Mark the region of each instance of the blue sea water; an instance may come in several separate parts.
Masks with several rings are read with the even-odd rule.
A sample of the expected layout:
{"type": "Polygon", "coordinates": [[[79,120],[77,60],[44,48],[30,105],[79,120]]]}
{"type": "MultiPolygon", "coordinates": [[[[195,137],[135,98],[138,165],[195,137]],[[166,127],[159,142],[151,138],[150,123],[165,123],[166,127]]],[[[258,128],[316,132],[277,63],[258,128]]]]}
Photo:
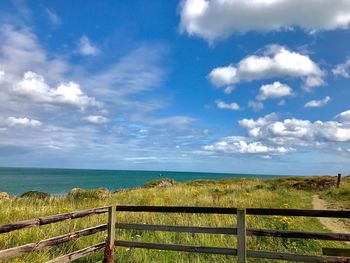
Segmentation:
{"type": "Polygon", "coordinates": [[[0,192],[7,192],[11,195],[18,195],[31,190],[41,191],[56,195],[64,194],[66,192],[75,187],[87,189],[91,189],[103,187],[112,191],[120,189],[131,188],[141,186],[145,183],[155,179],[159,179],[161,173],[162,176],[172,178],[180,182],[201,179],[245,178],[271,178],[277,176],[267,175],[245,174],[211,173],[183,172],[157,171],[140,171],[118,170],[95,170],[73,169],[32,168],[0,168],[0,192]]]}

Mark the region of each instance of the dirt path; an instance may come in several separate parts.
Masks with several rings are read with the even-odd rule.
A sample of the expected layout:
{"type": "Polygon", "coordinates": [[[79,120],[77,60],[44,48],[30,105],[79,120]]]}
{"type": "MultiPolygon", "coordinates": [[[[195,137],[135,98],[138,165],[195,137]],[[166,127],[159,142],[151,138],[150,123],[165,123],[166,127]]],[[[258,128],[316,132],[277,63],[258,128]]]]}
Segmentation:
{"type": "MultiPolygon", "coordinates": [[[[327,228],[333,232],[344,233],[350,233],[350,230],[346,228],[346,226],[340,221],[336,219],[332,218],[319,218],[320,222],[327,228]]],[[[320,199],[318,195],[314,195],[313,198],[312,202],[313,206],[313,209],[317,210],[321,210],[330,209],[327,207],[327,203],[324,200],[320,199]]],[[[349,243],[350,245],[350,241],[345,243],[349,243]]]]}

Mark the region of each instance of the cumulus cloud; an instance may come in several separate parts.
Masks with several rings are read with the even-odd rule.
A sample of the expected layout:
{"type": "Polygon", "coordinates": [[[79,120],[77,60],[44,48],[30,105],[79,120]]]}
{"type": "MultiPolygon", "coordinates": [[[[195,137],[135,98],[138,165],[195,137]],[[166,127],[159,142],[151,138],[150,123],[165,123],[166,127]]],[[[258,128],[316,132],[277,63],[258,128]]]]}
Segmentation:
{"type": "Polygon", "coordinates": [[[292,88],[285,84],[283,84],[277,81],[272,84],[263,85],[261,86],[259,95],[257,97],[258,100],[263,100],[277,98],[289,96],[293,95],[293,91],[292,88]]]}
{"type": "Polygon", "coordinates": [[[350,123],[350,110],[349,110],[342,112],[335,117],[341,122],[346,122],[350,123]]]}
{"type": "Polygon", "coordinates": [[[94,98],[89,97],[83,93],[78,84],[74,82],[62,83],[56,88],[51,88],[45,81],[44,77],[33,72],[29,71],[24,74],[23,80],[16,85],[12,88],[12,92],[34,102],[53,104],[64,104],[78,107],[84,109],[89,106],[93,106],[100,107],[101,103],[97,102],[94,98]]]}
{"type": "Polygon", "coordinates": [[[211,145],[207,145],[203,147],[205,150],[213,152],[235,153],[248,154],[281,154],[289,152],[293,150],[292,148],[287,148],[280,146],[274,147],[265,145],[261,142],[247,142],[247,138],[236,136],[223,137],[220,141],[219,141],[211,145]]]}
{"type": "Polygon", "coordinates": [[[328,96],[326,96],[326,97],[320,100],[312,100],[308,102],[303,106],[305,107],[322,107],[329,103],[331,100],[332,99],[328,96]]]}
{"type": "Polygon", "coordinates": [[[234,103],[225,103],[224,101],[218,100],[217,99],[216,104],[219,109],[227,109],[236,111],[240,109],[240,106],[236,103],[232,102],[234,103]]]}
{"type": "Polygon", "coordinates": [[[243,119],[239,121],[239,125],[247,131],[247,136],[231,136],[225,137],[211,144],[206,145],[202,148],[208,152],[240,153],[243,154],[257,154],[263,157],[263,155],[282,154],[294,151],[300,148],[304,148],[323,147],[339,149],[338,145],[342,143],[346,146],[350,141],[350,109],[337,115],[334,120],[326,121],[313,121],[293,118],[289,119],[279,120],[277,113],[272,113],[257,119],[243,119]]]}
{"type": "Polygon", "coordinates": [[[269,123],[276,121],[278,118],[277,114],[276,113],[272,113],[257,119],[258,120],[250,119],[244,119],[239,121],[240,126],[247,129],[248,131],[249,136],[256,137],[257,137],[257,134],[259,134],[261,128],[269,123]]]}
{"type": "Polygon", "coordinates": [[[99,54],[100,52],[100,50],[95,46],[91,43],[88,37],[84,35],[80,38],[77,51],[78,53],[84,56],[94,56],[99,54]]]}
{"type": "Polygon", "coordinates": [[[26,117],[21,118],[19,117],[8,117],[6,122],[9,127],[38,127],[42,125],[43,124],[39,121],[34,119],[30,119],[26,117]]]}
{"type": "Polygon", "coordinates": [[[350,141],[350,124],[347,111],[337,115],[337,120],[327,121],[319,121],[312,122],[308,120],[298,119],[292,118],[279,121],[275,113],[267,115],[256,120],[252,119],[244,119],[239,122],[240,126],[246,129],[249,136],[258,139],[268,140],[275,143],[282,144],[287,144],[287,143],[304,145],[325,142],[346,142],[350,141]]]}
{"type": "Polygon", "coordinates": [[[100,115],[92,115],[84,117],[85,120],[91,123],[96,124],[103,124],[107,122],[109,120],[105,117],[100,115]]]}
{"type": "Polygon", "coordinates": [[[306,55],[291,51],[285,47],[278,45],[268,45],[261,55],[252,55],[243,59],[236,64],[232,64],[227,66],[214,68],[208,75],[209,80],[217,87],[220,87],[237,84],[241,82],[248,82],[256,80],[287,77],[296,78],[301,78],[303,81],[303,87],[307,90],[324,84],[324,72],[319,66],[306,55]]]}
{"type": "Polygon", "coordinates": [[[332,71],[334,75],[338,75],[343,77],[346,78],[350,78],[350,74],[349,70],[350,66],[350,59],[349,59],[344,63],[340,64],[335,67],[332,71]]]}
{"type": "Polygon", "coordinates": [[[251,99],[248,103],[248,107],[252,109],[254,112],[258,112],[264,109],[264,104],[262,102],[258,101],[251,101],[251,99]]]}
{"type": "Polygon", "coordinates": [[[263,32],[281,30],[290,30],[291,28],[298,27],[310,32],[322,30],[331,30],[339,28],[348,28],[350,21],[350,2],[346,0],[331,1],[327,0],[310,0],[306,1],[300,0],[247,0],[243,1],[239,0],[183,0],[180,5],[180,13],[181,19],[180,26],[181,30],[186,32],[190,35],[198,36],[211,42],[217,39],[226,37],[232,34],[240,34],[252,31],[258,31],[263,32]]]}

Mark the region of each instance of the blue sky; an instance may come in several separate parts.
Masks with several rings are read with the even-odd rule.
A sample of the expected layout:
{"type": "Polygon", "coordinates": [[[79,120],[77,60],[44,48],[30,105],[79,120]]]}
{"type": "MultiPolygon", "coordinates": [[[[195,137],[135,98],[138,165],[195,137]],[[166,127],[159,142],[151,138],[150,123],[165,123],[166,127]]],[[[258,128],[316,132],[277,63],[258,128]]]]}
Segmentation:
{"type": "Polygon", "coordinates": [[[321,174],[350,173],[350,86],[350,1],[311,0],[306,3],[300,0],[258,0],[108,1],[0,1],[0,166],[170,170],[276,174],[321,174]]]}

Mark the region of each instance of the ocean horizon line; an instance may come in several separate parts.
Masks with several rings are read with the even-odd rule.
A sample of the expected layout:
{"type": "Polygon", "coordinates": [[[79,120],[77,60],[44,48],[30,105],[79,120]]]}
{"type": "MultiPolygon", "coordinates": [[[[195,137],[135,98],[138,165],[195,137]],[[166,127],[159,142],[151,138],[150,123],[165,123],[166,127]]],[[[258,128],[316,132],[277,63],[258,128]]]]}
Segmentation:
{"type": "Polygon", "coordinates": [[[167,172],[174,173],[187,173],[210,174],[223,174],[242,175],[246,175],[269,176],[280,176],[284,177],[299,176],[331,176],[331,174],[291,174],[277,173],[279,174],[273,173],[254,173],[242,172],[220,171],[212,171],[190,170],[175,170],[167,169],[163,170],[155,169],[128,169],[106,168],[90,168],[68,167],[46,167],[24,166],[17,166],[19,167],[11,166],[0,166],[0,169],[35,169],[40,170],[44,169],[51,170],[70,170],[93,171],[119,171],[124,172],[122,171],[143,172],[156,172],[163,173],[167,172]]]}
{"type": "Polygon", "coordinates": [[[61,168],[43,168],[37,167],[33,168],[21,167],[0,167],[0,192],[6,192],[12,195],[18,195],[30,191],[40,191],[55,195],[61,195],[74,188],[92,189],[105,188],[111,191],[123,189],[128,189],[142,186],[146,183],[156,179],[168,177],[173,179],[178,182],[198,180],[217,180],[229,178],[255,178],[266,179],[280,177],[286,177],[287,175],[253,174],[235,173],[194,172],[149,170],[123,170],[101,169],[83,169],[61,168]]]}

